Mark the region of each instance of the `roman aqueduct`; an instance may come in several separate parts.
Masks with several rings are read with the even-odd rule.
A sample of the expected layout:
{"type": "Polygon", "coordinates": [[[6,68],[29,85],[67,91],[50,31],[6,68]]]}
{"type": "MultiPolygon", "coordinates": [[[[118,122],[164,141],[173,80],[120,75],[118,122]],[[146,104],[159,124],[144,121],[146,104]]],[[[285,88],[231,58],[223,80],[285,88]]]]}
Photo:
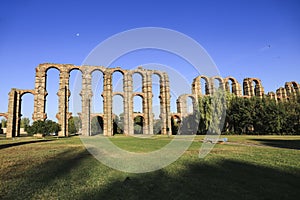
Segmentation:
{"type": "Polygon", "coordinates": [[[34,95],[34,110],[32,118],[34,121],[47,119],[47,113],[45,112],[47,91],[46,87],[47,71],[52,68],[56,68],[59,72],[58,111],[56,115],[58,122],[61,126],[61,131],[57,134],[62,137],[68,136],[68,119],[73,116],[69,111],[70,86],[69,85],[70,72],[73,70],[79,70],[82,74],[82,89],[80,93],[82,106],[82,110],[79,114],[82,122],[82,134],[86,136],[91,135],[91,117],[94,115],[91,112],[91,102],[93,96],[91,82],[93,71],[101,71],[103,75],[103,113],[101,114],[103,118],[103,135],[109,136],[113,135],[113,123],[112,100],[113,96],[118,95],[123,96],[124,112],[124,134],[128,135],[134,133],[134,119],[137,115],[143,117],[143,134],[153,134],[153,122],[154,118],[152,109],[153,105],[152,98],[152,75],[155,74],[159,76],[160,91],[159,94],[160,104],[161,134],[171,134],[171,118],[177,116],[180,120],[188,114],[187,109],[187,99],[191,97],[195,110],[197,106],[198,97],[205,95],[212,95],[216,88],[220,88],[236,95],[236,96],[248,98],[253,96],[257,96],[261,98],[266,95],[278,101],[286,101],[289,97],[299,93],[300,85],[294,81],[290,82],[286,82],[284,87],[281,87],[274,92],[265,93],[260,79],[256,78],[245,78],[243,81],[243,89],[238,81],[232,77],[223,78],[218,76],[211,77],[201,76],[194,78],[191,88],[191,94],[181,94],[177,100],[177,113],[171,113],[170,108],[170,90],[168,74],[162,71],[145,69],[141,67],[133,70],[127,70],[120,68],[107,68],[100,66],[77,66],[69,64],[56,64],[47,63],[39,65],[36,69],[35,84],[35,89],[20,89],[12,88],[9,94],[8,111],[0,114],[7,119],[7,123],[6,138],[20,136],[20,128],[22,96],[27,93],[34,95]],[[115,72],[121,72],[123,76],[123,92],[113,92],[112,83],[112,74],[115,72]],[[142,92],[133,92],[133,74],[139,73],[142,77],[142,92]],[[133,98],[139,95],[142,99],[142,113],[137,113],[133,112],[133,98]],[[200,80],[204,81],[203,86],[200,80]]]}

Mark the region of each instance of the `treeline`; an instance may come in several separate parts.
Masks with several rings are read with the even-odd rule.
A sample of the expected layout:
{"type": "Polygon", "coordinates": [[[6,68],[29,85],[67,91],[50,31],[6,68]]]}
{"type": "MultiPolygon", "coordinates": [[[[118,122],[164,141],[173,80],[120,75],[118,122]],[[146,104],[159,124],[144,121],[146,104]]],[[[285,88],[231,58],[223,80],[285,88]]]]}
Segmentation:
{"type": "MultiPolygon", "coordinates": [[[[262,98],[256,97],[249,98],[237,97],[231,94],[226,94],[224,97],[225,100],[224,105],[224,109],[226,113],[224,112],[222,124],[222,134],[259,134],[298,135],[300,134],[300,95],[296,96],[285,101],[281,101],[277,102],[267,96],[262,98]]],[[[212,97],[204,96],[199,99],[198,104],[199,109],[197,113],[192,114],[186,117],[181,123],[181,129],[187,130],[191,127],[197,126],[196,134],[206,134],[209,129],[209,127],[212,123],[214,113],[220,105],[213,103],[212,97]]],[[[175,127],[180,126],[173,123],[175,127]]],[[[222,101],[218,101],[218,104],[222,103],[222,101]]]]}

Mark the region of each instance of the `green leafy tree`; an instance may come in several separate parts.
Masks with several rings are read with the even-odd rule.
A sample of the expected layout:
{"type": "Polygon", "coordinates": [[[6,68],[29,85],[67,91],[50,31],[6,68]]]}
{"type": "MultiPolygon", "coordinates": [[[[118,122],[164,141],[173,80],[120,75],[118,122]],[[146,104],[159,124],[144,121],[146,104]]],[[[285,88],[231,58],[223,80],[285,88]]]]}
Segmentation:
{"type": "Polygon", "coordinates": [[[2,128],[6,128],[7,126],[7,120],[6,119],[2,119],[1,122],[1,126],[2,128]]]}
{"type": "Polygon", "coordinates": [[[23,130],[26,131],[27,131],[28,126],[29,128],[30,123],[30,119],[26,117],[25,117],[21,119],[20,123],[20,127],[25,129],[23,130]]]}
{"type": "Polygon", "coordinates": [[[45,135],[49,135],[51,133],[58,133],[61,129],[60,125],[57,123],[51,120],[45,120],[47,121],[39,120],[38,121],[34,121],[32,125],[30,126],[28,126],[27,131],[29,135],[37,134],[39,133],[45,135]]]}
{"type": "Polygon", "coordinates": [[[75,116],[71,117],[68,121],[68,130],[69,134],[73,134],[78,133],[81,128],[81,120],[78,116],[75,116]]]}
{"type": "Polygon", "coordinates": [[[143,117],[139,116],[138,116],[134,118],[134,134],[143,134],[143,117]]]}

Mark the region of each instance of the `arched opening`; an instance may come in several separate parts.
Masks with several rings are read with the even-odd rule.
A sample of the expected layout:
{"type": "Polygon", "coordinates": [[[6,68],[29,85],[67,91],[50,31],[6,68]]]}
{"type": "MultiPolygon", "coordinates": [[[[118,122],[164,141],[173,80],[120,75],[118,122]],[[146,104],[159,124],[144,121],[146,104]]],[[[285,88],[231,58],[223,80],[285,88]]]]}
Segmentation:
{"type": "Polygon", "coordinates": [[[91,135],[96,135],[103,134],[103,126],[104,124],[103,117],[99,116],[95,116],[92,118],[91,125],[91,135]]]}
{"type": "Polygon", "coordinates": [[[60,73],[58,69],[53,67],[54,68],[49,68],[46,72],[46,90],[48,94],[46,97],[45,109],[47,114],[47,119],[58,122],[56,121],[58,120],[56,116],[56,115],[58,112],[59,99],[57,94],[59,90],[59,77],[60,73]]]}
{"type": "Polygon", "coordinates": [[[225,83],[225,90],[230,93],[233,94],[235,94],[234,90],[233,89],[233,88],[235,85],[236,84],[233,79],[229,78],[228,78],[225,83]]]}
{"type": "Polygon", "coordinates": [[[143,97],[139,95],[135,95],[133,98],[133,112],[136,113],[143,113],[143,97]]]}
{"type": "Polygon", "coordinates": [[[136,116],[134,119],[134,134],[143,134],[143,132],[144,118],[141,116],[136,116]]]}
{"type": "Polygon", "coordinates": [[[68,123],[68,127],[69,135],[80,134],[81,134],[82,122],[80,117],[78,116],[71,116],[73,117],[69,118],[68,123]]]}
{"type": "Polygon", "coordinates": [[[123,92],[123,87],[124,75],[122,71],[119,71],[117,70],[113,72],[112,75],[112,88],[113,92],[123,92]]]}
{"type": "Polygon", "coordinates": [[[194,104],[193,106],[194,103],[192,97],[188,96],[186,100],[186,113],[188,114],[192,114],[194,109],[194,104]]]}
{"type": "Polygon", "coordinates": [[[214,78],[213,81],[214,91],[218,91],[216,90],[222,89],[222,80],[218,78],[214,78]]]}
{"type": "Polygon", "coordinates": [[[161,77],[157,74],[152,74],[152,95],[153,93],[152,102],[152,111],[154,114],[154,119],[160,119],[161,109],[161,99],[160,93],[161,93],[160,89],[161,85],[161,77]]]}
{"type": "Polygon", "coordinates": [[[124,128],[124,97],[121,95],[114,95],[113,98],[112,108],[113,114],[113,134],[123,134],[124,128]]]}
{"type": "Polygon", "coordinates": [[[251,83],[252,85],[252,91],[253,89],[252,94],[254,94],[254,96],[260,96],[261,89],[261,85],[260,85],[259,81],[258,81],[254,79],[254,81],[253,79],[251,83]]]}
{"type": "Polygon", "coordinates": [[[69,112],[71,112],[73,117],[79,118],[79,116],[78,114],[82,112],[82,105],[81,98],[80,94],[82,89],[82,73],[80,70],[76,69],[70,71],[69,86],[70,93],[69,102],[69,112]]]}
{"type": "Polygon", "coordinates": [[[299,94],[300,91],[299,84],[294,81],[291,82],[292,88],[292,92],[295,94],[299,94]]]}
{"type": "Polygon", "coordinates": [[[142,74],[141,74],[137,72],[135,72],[135,74],[134,72],[132,76],[133,84],[133,91],[136,92],[142,92],[143,84],[143,78],[142,74]]]}
{"type": "Polygon", "coordinates": [[[33,95],[30,93],[25,93],[21,95],[21,111],[20,130],[20,134],[23,135],[27,135],[27,130],[28,126],[30,126],[32,122],[32,117],[34,110],[34,95],[33,95]]]}
{"type": "Polygon", "coordinates": [[[175,115],[173,115],[171,119],[171,123],[172,135],[177,135],[178,133],[178,132],[180,125],[181,121],[179,116],[175,115]]]}
{"type": "Polygon", "coordinates": [[[6,134],[7,123],[7,119],[3,116],[0,116],[0,134],[6,134]]]}
{"type": "Polygon", "coordinates": [[[103,92],[103,74],[101,71],[97,70],[94,70],[91,75],[92,93],[93,94],[91,104],[91,113],[103,113],[103,98],[101,95],[103,92]]]}
{"type": "Polygon", "coordinates": [[[200,85],[201,91],[200,91],[202,95],[208,95],[210,94],[209,89],[210,91],[209,86],[210,88],[208,78],[202,76],[201,78],[200,76],[200,85]]]}
{"type": "Polygon", "coordinates": [[[161,134],[162,122],[162,120],[160,119],[154,119],[153,122],[153,134],[161,134]]]}

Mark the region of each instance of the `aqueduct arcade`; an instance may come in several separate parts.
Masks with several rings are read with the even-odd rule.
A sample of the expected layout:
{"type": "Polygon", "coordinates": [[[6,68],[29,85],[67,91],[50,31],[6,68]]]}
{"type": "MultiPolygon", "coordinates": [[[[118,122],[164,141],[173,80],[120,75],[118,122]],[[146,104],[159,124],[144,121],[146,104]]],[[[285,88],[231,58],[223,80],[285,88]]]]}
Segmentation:
{"type": "Polygon", "coordinates": [[[240,97],[249,98],[255,96],[261,98],[268,96],[278,101],[284,101],[300,92],[300,85],[296,82],[286,82],[284,87],[280,87],[276,92],[270,92],[264,95],[264,89],[260,79],[254,78],[245,78],[242,85],[233,77],[229,77],[223,78],[219,76],[209,77],[203,75],[195,77],[191,85],[191,94],[181,94],[177,100],[177,112],[171,114],[170,107],[170,87],[168,74],[162,71],[145,69],[141,67],[131,70],[126,70],[119,67],[115,68],[108,68],[101,66],[78,66],[70,64],[56,64],[47,63],[39,65],[36,69],[35,82],[35,88],[27,90],[12,88],[9,94],[8,113],[1,113],[7,120],[7,132],[6,137],[10,138],[20,135],[21,105],[23,95],[30,92],[34,97],[34,106],[32,118],[34,121],[47,119],[46,107],[47,87],[47,71],[52,68],[59,70],[59,89],[57,93],[58,99],[58,111],[56,115],[58,122],[61,126],[61,131],[57,134],[62,137],[68,136],[68,120],[73,116],[69,111],[69,102],[71,93],[70,88],[70,73],[74,70],[79,70],[82,75],[81,92],[80,90],[81,102],[81,112],[77,114],[80,116],[82,124],[82,135],[87,136],[91,136],[91,119],[95,116],[101,117],[103,121],[103,135],[109,136],[113,135],[113,121],[114,117],[112,105],[113,97],[117,95],[122,97],[123,101],[123,121],[123,134],[130,135],[134,133],[134,119],[141,116],[143,123],[142,134],[153,134],[154,113],[153,112],[153,100],[152,75],[157,75],[159,78],[159,96],[160,106],[161,134],[172,134],[171,129],[171,118],[180,121],[189,114],[187,100],[190,99],[192,103],[192,112],[196,112],[198,108],[198,98],[205,95],[213,95],[217,89],[221,89],[240,97]],[[103,91],[101,95],[103,99],[103,113],[91,113],[91,106],[93,95],[99,95],[101,94],[93,94],[92,87],[92,73],[99,70],[103,76],[103,91]],[[112,82],[112,77],[115,72],[120,72],[123,77],[123,86],[122,91],[114,92],[112,82]],[[141,91],[136,92],[133,87],[133,74],[139,74],[142,80],[141,87],[141,91]],[[142,112],[138,113],[134,112],[133,103],[133,98],[139,96],[142,100],[142,112]]]}

